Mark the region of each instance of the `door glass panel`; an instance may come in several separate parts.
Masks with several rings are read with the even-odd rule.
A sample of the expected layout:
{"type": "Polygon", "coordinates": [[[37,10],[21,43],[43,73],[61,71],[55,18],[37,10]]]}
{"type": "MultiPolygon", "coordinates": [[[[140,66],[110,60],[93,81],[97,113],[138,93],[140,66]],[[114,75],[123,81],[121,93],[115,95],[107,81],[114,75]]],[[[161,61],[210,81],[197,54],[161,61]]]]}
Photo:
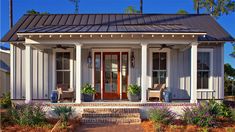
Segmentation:
{"type": "Polygon", "coordinates": [[[95,89],[97,93],[101,93],[101,53],[95,53],[95,89]]]}

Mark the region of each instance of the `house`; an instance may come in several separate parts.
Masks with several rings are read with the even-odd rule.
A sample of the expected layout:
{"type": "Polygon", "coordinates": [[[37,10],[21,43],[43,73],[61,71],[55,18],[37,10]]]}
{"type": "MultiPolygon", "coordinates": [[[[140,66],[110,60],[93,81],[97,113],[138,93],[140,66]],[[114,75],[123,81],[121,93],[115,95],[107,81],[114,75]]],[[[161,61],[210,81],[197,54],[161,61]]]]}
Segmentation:
{"type": "Polygon", "coordinates": [[[147,103],[147,89],[153,87],[154,84],[166,84],[167,89],[172,93],[173,100],[187,100],[194,103],[200,100],[210,99],[214,98],[220,100],[224,99],[224,43],[230,41],[235,41],[210,15],[202,14],[198,15],[194,14],[189,14],[185,15],[179,14],[35,14],[23,15],[10,31],[3,37],[1,42],[11,42],[11,95],[12,99],[29,101],[49,99],[52,91],[55,90],[58,84],[68,84],[75,92],[76,103],[81,103],[81,88],[84,84],[89,83],[93,85],[97,92],[95,100],[126,100],[127,86],[130,84],[137,84],[141,86],[141,103],[147,103]]]}
{"type": "Polygon", "coordinates": [[[10,91],[10,49],[6,48],[7,47],[0,46],[0,97],[4,94],[2,93],[6,93],[10,91]]]}

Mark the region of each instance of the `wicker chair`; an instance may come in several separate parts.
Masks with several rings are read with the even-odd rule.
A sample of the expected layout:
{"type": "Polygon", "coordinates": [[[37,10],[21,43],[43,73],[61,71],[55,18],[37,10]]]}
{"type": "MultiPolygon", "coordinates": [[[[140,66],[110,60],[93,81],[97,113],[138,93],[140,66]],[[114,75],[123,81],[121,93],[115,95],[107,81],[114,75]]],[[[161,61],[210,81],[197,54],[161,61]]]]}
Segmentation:
{"type": "Polygon", "coordinates": [[[72,99],[72,103],[74,100],[74,91],[70,88],[69,87],[67,84],[58,84],[57,86],[58,96],[58,100],[61,101],[65,99],[72,99]]]}
{"type": "Polygon", "coordinates": [[[148,96],[148,100],[153,97],[158,98],[160,102],[161,101],[163,100],[163,92],[166,88],[166,85],[164,84],[154,84],[154,87],[152,88],[148,88],[148,93],[147,91],[148,96]]]}

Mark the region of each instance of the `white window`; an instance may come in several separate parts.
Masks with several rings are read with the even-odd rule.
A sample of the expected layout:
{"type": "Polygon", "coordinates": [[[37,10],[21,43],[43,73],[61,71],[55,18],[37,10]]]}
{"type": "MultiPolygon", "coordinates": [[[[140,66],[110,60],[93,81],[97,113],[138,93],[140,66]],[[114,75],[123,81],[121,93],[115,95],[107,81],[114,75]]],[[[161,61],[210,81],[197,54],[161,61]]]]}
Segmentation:
{"type": "Polygon", "coordinates": [[[57,86],[59,84],[65,84],[69,86],[70,86],[70,76],[71,72],[70,65],[70,60],[71,56],[70,52],[56,52],[56,76],[57,74],[56,78],[56,82],[57,86]]]}
{"type": "Polygon", "coordinates": [[[212,81],[213,61],[212,56],[213,58],[213,49],[199,49],[198,53],[197,62],[197,89],[200,90],[212,90],[212,81]]]}

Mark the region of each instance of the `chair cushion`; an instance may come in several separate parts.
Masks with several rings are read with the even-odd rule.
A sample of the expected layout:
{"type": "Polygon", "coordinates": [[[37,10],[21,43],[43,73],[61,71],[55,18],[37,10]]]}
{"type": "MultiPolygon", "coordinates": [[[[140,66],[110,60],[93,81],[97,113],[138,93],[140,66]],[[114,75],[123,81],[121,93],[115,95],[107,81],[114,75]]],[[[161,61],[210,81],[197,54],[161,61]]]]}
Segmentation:
{"type": "Polygon", "coordinates": [[[61,88],[62,91],[67,91],[69,88],[67,84],[59,84],[57,85],[57,89],[60,88],[61,88]]]}

